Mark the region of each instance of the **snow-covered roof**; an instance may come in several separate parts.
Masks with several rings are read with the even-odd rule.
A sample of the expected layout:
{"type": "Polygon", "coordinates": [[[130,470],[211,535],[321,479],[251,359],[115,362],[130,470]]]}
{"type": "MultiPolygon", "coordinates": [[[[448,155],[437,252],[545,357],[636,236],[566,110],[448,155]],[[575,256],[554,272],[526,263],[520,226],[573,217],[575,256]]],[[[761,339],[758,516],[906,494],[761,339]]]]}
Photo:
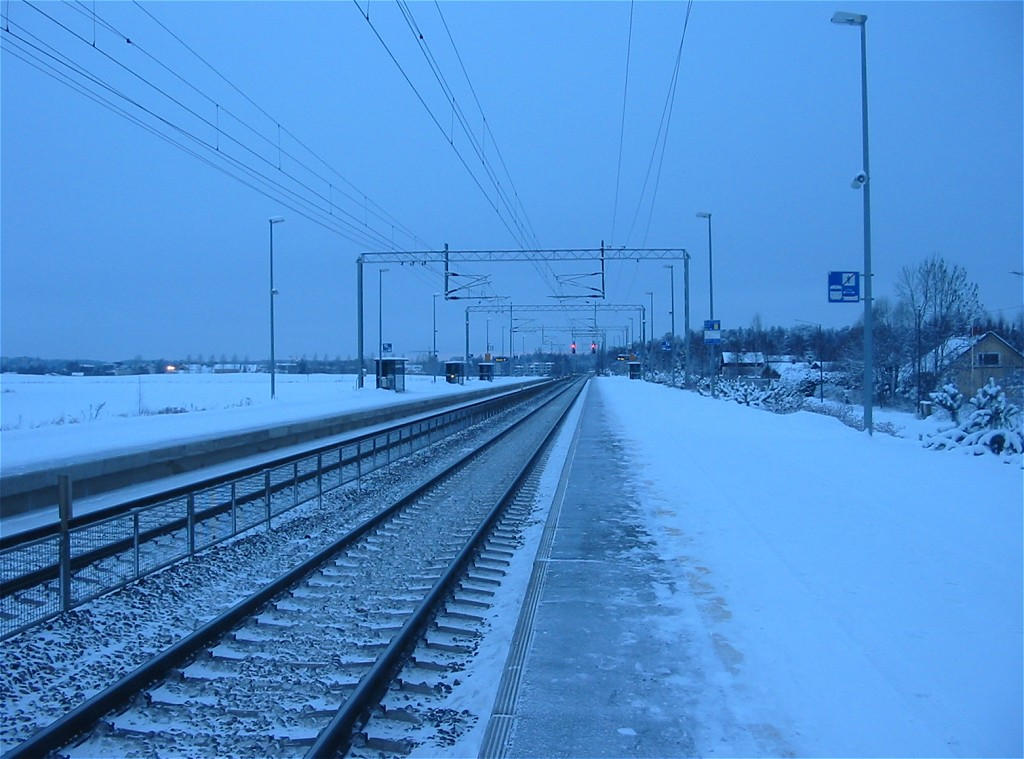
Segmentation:
{"type": "Polygon", "coordinates": [[[761,352],[722,352],[721,359],[723,364],[742,365],[761,365],[765,364],[765,355],[761,352]]]}

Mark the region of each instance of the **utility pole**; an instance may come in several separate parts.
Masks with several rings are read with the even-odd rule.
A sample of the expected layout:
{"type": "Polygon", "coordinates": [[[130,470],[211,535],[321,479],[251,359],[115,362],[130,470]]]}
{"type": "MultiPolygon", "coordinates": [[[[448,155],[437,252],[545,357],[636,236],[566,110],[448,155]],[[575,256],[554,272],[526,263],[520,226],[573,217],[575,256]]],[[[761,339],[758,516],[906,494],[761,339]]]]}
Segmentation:
{"type": "MultiPolygon", "coordinates": [[[[689,269],[690,257],[689,253],[684,253],[684,312],[685,316],[684,323],[685,332],[684,341],[684,370],[688,376],[690,369],[690,308],[689,285],[689,269]]],[[[684,375],[684,386],[686,380],[684,375]]]]}

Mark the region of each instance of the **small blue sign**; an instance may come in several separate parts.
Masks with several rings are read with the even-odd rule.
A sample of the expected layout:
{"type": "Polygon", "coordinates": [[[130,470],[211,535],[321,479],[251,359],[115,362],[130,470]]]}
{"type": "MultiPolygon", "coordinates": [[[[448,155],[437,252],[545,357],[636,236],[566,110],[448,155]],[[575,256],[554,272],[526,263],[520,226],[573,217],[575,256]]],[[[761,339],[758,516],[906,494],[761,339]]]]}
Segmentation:
{"type": "Polygon", "coordinates": [[[852,303],[860,302],[860,273],[847,271],[829,271],[828,276],[828,303],[852,303]]]}
{"type": "Polygon", "coordinates": [[[663,340],[661,344],[661,349],[664,351],[671,351],[671,345],[669,341],[667,340],[663,340]]]}
{"type": "Polygon", "coordinates": [[[721,325],[720,320],[704,320],[704,343],[707,345],[721,344],[721,325]]]}
{"type": "Polygon", "coordinates": [[[388,342],[383,342],[381,348],[382,354],[391,354],[393,349],[392,343],[388,342]]]}

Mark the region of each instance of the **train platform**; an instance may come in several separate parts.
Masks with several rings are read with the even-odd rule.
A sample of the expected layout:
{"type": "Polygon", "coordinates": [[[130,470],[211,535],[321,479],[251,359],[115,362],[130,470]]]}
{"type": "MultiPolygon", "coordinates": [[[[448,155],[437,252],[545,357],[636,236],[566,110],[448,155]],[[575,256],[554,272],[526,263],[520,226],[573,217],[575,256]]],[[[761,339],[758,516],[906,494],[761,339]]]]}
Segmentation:
{"type": "Polygon", "coordinates": [[[623,443],[610,428],[599,383],[592,383],[539,549],[531,581],[482,749],[481,757],[647,757],[694,756],[695,748],[686,706],[694,698],[692,678],[687,677],[687,642],[667,632],[676,626],[664,617],[673,613],[659,603],[659,588],[667,581],[643,529],[632,494],[623,443]]]}
{"type": "Polygon", "coordinates": [[[806,410],[783,415],[621,376],[591,381],[549,512],[479,755],[483,757],[884,756],[1021,756],[1021,484],[1019,467],[962,455],[937,456],[912,435],[864,435],[828,416],[806,410]]]}

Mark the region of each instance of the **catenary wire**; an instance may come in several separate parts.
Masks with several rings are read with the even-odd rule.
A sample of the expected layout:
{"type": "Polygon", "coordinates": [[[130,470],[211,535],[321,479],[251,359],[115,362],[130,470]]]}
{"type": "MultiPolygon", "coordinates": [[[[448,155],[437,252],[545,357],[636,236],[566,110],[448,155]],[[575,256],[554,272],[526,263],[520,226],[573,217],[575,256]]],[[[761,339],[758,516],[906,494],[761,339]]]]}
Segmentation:
{"type": "MultiPolygon", "coordinates": [[[[7,28],[5,34],[16,39],[73,72],[144,112],[169,128],[192,141],[196,145],[209,151],[217,158],[230,164],[248,175],[250,179],[283,193],[288,200],[287,206],[323,227],[361,245],[366,245],[368,240],[374,240],[361,229],[338,217],[328,217],[323,210],[290,189],[223,152],[216,151],[209,143],[183,127],[168,120],[88,71],[82,66],[20,25],[14,24],[15,28],[23,31],[52,52],[47,51],[7,28]],[[293,203],[303,204],[304,210],[298,210],[293,203]],[[314,218],[317,213],[322,219],[314,218]]],[[[252,183],[240,179],[238,175],[206,159],[202,159],[206,163],[241,181],[248,186],[253,187],[252,183]]],[[[284,203],[280,195],[273,195],[270,190],[260,191],[267,196],[284,203]]],[[[181,148],[181,144],[164,135],[166,139],[181,148]]],[[[186,149],[189,154],[199,157],[190,149],[186,149]]],[[[114,110],[124,116],[123,110],[114,110]]],[[[131,119],[139,125],[139,120],[131,119]]]]}
{"type": "MultiPolygon", "coordinates": [[[[352,0],[360,14],[367,22],[375,36],[399,71],[403,78],[413,91],[417,99],[427,112],[431,120],[446,139],[445,130],[434,112],[426,102],[423,96],[413,82],[369,16],[368,12],[364,13],[356,0],[352,0]]],[[[516,239],[516,233],[509,224],[496,205],[490,198],[479,179],[470,167],[465,158],[452,141],[448,141],[457,157],[485,199],[495,212],[511,236],[516,239]]]]}
{"type": "Polygon", "coordinates": [[[620,186],[622,157],[624,140],[624,133],[628,87],[634,7],[634,0],[631,0],[629,16],[623,93],[620,123],[620,135],[618,151],[615,190],[614,195],[612,229],[608,244],[614,245],[615,234],[620,186]]]}
{"type": "MultiPolygon", "coordinates": [[[[523,237],[516,239],[522,249],[527,249],[530,245],[527,240],[530,235],[526,225],[519,218],[519,214],[512,205],[485,153],[483,142],[489,132],[497,152],[501,152],[487,125],[487,120],[449,29],[448,35],[481,115],[485,130],[479,143],[455,94],[412,12],[406,0],[395,0],[427,63],[452,108],[453,115],[458,115],[459,122],[503,203],[523,237]]],[[[558,282],[548,262],[542,260],[530,261],[538,274],[545,280],[552,292],[557,294],[558,288],[551,283],[558,282]]],[[[536,248],[536,238],[532,242],[536,248]]],[[[443,13],[441,17],[444,24],[443,13]]]]}
{"type": "Polygon", "coordinates": [[[379,219],[388,221],[415,241],[423,243],[422,239],[374,200],[369,198],[355,185],[289,129],[283,125],[206,59],[137,0],[133,0],[134,5],[138,8],[230,87],[247,101],[270,121],[280,126],[281,130],[317,160],[320,164],[353,190],[368,200],[382,215],[375,214],[379,219]]]}
{"type": "Polygon", "coordinates": [[[42,59],[38,53],[56,59],[7,28],[3,40],[8,53],[62,84],[79,93],[214,169],[228,176],[316,224],[357,244],[366,245],[365,241],[360,239],[343,229],[334,227],[287,200],[282,199],[223,166],[212,161],[170,135],[161,131],[115,103],[73,79],[42,59]],[[18,46],[19,44],[37,50],[35,55],[18,46]]]}
{"type": "MultiPolygon", "coordinates": [[[[645,175],[637,205],[626,237],[627,243],[632,234],[641,210],[660,141],[662,141],[669,104],[669,100],[678,71],[678,67],[681,56],[683,44],[685,37],[685,21],[684,23],[684,31],[681,37],[676,59],[673,68],[673,72],[660,119],[658,129],[645,175]]],[[[689,1],[685,18],[688,22],[690,8],[692,7],[692,0],[689,1]]],[[[667,139],[667,133],[663,138],[667,139]]]]}
{"type": "MultiPolygon", "coordinates": [[[[88,17],[95,18],[109,31],[122,39],[187,86],[209,102],[217,106],[220,112],[225,113],[272,147],[276,147],[282,153],[322,181],[325,185],[329,184],[327,178],[319,175],[287,150],[283,150],[271,140],[228,109],[221,105],[213,98],[147,51],[136,41],[131,39],[101,16],[87,9],[79,7],[82,3],[78,0],[78,6],[72,4],[69,0],[65,0],[71,7],[88,17]]],[[[328,204],[328,214],[333,215],[335,209],[354,220],[371,231],[370,238],[379,237],[381,241],[387,241],[387,236],[371,227],[364,221],[360,219],[354,214],[339,206],[333,202],[333,197],[327,196],[306,184],[285,170],[284,174],[308,191],[313,193],[328,204]]],[[[223,130],[219,123],[213,124],[192,110],[188,108],[162,90],[143,78],[148,83],[167,97],[221,134],[260,158],[270,165],[274,164],[257,153],[223,130]]],[[[136,73],[120,62],[113,58],[103,50],[99,50],[106,57],[132,73],[136,73]]],[[[256,107],[269,118],[271,117],[243,93],[240,93],[245,97],[256,107]]],[[[338,187],[338,190],[355,202],[359,201],[338,187]]],[[[70,33],[75,34],[63,25],[51,18],[56,23],[70,33]]],[[[407,231],[410,236],[416,239],[415,235],[407,231]]],[[[180,42],[180,38],[169,31],[180,42]]],[[[146,11],[151,18],[156,18],[146,11]]],[[[81,39],[81,35],[74,35],[81,39]]],[[[167,29],[161,23],[162,28],[167,29]]],[[[380,218],[379,214],[374,215],[380,218]]]]}
{"type": "Polygon", "coordinates": [[[655,206],[656,199],[660,183],[660,179],[663,163],[674,106],[674,101],[678,83],[678,77],[685,38],[693,2],[690,0],[688,3],[671,83],[664,137],[658,162],[658,166],[655,176],[655,180],[649,213],[642,242],[642,246],[646,245],[655,206]]]}

